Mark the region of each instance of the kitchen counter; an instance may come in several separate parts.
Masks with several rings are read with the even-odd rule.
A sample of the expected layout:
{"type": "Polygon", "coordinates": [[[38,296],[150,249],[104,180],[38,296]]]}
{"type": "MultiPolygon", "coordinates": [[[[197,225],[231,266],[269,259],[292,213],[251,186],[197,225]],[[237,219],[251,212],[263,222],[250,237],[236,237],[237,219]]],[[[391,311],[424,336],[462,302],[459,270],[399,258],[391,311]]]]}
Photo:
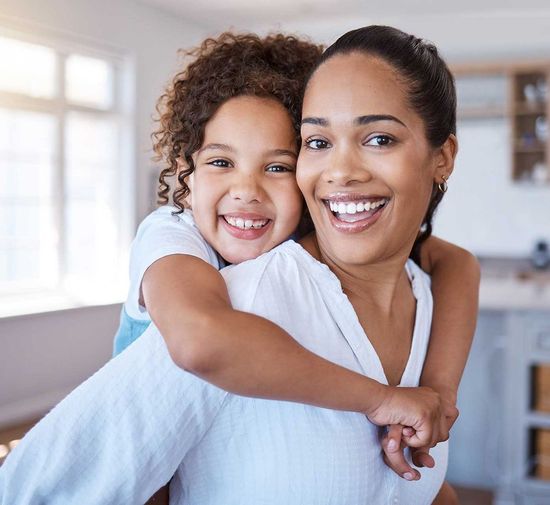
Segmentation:
{"type": "Polygon", "coordinates": [[[480,258],[481,271],[480,304],[480,309],[509,310],[550,310],[550,270],[534,270],[527,259],[487,258],[480,258]]]}

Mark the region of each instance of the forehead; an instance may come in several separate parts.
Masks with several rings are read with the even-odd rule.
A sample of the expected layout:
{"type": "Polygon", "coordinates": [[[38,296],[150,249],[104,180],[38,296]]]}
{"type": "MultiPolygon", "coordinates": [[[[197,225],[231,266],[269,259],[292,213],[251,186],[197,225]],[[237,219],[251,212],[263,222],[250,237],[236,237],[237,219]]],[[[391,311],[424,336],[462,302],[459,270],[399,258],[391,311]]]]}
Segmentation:
{"type": "Polygon", "coordinates": [[[303,106],[304,116],[335,117],[351,115],[356,116],[368,114],[391,114],[397,117],[416,115],[409,105],[407,86],[396,70],[382,59],[359,53],[344,54],[334,56],[322,64],[315,72],[309,82],[305,93],[303,106]]]}
{"type": "Polygon", "coordinates": [[[239,96],[228,100],[222,104],[206,124],[204,132],[203,146],[210,143],[225,144],[240,152],[256,153],[277,149],[288,149],[295,150],[296,140],[296,133],[289,113],[285,107],[275,99],[250,96],[239,96]]]}
{"type": "Polygon", "coordinates": [[[294,131],[290,114],[282,104],[273,98],[268,98],[252,96],[239,96],[230,99],[221,105],[207,123],[205,129],[205,135],[221,133],[226,136],[242,133],[259,135],[266,134],[272,135],[277,132],[279,137],[289,137],[294,138],[294,131]]]}

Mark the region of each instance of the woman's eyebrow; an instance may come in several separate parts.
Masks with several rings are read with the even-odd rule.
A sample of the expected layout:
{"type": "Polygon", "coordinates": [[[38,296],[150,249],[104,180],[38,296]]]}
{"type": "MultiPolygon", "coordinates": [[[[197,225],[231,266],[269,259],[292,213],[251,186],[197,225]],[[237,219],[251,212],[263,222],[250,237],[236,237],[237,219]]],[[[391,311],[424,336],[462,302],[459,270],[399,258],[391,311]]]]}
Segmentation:
{"type": "Polygon", "coordinates": [[[379,114],[375,115],[366,115],[355,118],[354,123],[356,125],[366,125],[374,122],[381,121],[393,121],[398,123],[406,127],[405,123],[404,123],[396,117],[392,115],[382,115],[379,114]]]}
{"type": "Polygon", "coordinates": [[[301,124],[301,125],[308,124],[316,125],[325,127],[329,125],[329,123],[327,119],[319,117],[306,117],[302,119],[301,124]]]}
{"type": "MultiPolygon", "coordinates": [[[[380,121],[393,121],[398,123],[406,127],[405,123],[404,123],[396,117],[392,115],[372,114],[374,115],[367,115],[359,116],[353,120],[354,125],[364,125],[375,122],[380,121]]],[[[307,117],[302,119],[301,124],[310,124],[318,126],[327,127],[330,123],[326,118],[318,117],[307,117]]]]}

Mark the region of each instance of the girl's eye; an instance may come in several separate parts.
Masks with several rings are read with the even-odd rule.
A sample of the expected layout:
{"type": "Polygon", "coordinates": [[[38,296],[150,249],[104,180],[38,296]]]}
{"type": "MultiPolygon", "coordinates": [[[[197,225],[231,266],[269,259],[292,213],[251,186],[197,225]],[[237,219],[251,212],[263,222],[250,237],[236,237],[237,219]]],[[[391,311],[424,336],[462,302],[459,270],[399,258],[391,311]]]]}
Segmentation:
{"type": "Polygon", "coordinates": [[[312,139],[307,139],[305,142],[305,146],[310,149],[315,150],[319,150],[328,148],[330,145],[326,140],[315,138],[310,138],[312,139]]]}
{"type": "Polygon", "coordinates": [[[216,159],[209,162],[207,163],[209,164],[217,167],[226,168],[230,166],[230,164],[227,160],[223,159],[216,159]]]}
{"type": "Polygon", "coordinates": [[[372,137],[364,144],[366,145],[370,145],[376,147],[385,147],[389,145],[394,142],[392,138],[390,136],[386,135],[376,135],[372,137]]]}
{"type": "Polygon", "coordinates": [[[280,165],[272,165],[268,167],[267,167],[266,171],[268,172],[279,173],[289,172],[293,172],[295,171],[291,168],[286,166],[280,165]]]}

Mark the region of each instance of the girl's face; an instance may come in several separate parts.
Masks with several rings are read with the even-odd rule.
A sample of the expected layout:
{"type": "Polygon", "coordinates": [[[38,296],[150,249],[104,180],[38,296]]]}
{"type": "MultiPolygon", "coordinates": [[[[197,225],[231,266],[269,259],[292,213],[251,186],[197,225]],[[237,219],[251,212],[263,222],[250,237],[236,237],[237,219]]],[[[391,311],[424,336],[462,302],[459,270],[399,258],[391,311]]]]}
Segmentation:
{"type": "Polygon", "coordinates": [[[408,256],[426,212],[434,181],[441,182],[441,174],[450,175],[455,143],[434,150],[427,142],[423,120],[409,105],[406,85],[390,65],[379,59],[358,53],[334,56],[321,65],[310,80],[305,94],[302,125],[302,147],[298,163],[297,179],[314,222],[319,246],[324,256],[337,263],[354,264],[370,264],[387,258],[408,256]]]}
{"type": "Polygon", "coordinates": [[[224,259],[232,264],[254,258],[271,249],[289,237],[297,227],[302,211],[302,197],[295,180],[295,169],[297,154],[295,135],[290,116],[284,107],[274,100],[265,98],[242,96],[227,100],[206,125],[203,146],[193,155],[195,170],[188,178],[190,193],[188,200],[192,208],[196,224],[203,236],[224,259]]]}

